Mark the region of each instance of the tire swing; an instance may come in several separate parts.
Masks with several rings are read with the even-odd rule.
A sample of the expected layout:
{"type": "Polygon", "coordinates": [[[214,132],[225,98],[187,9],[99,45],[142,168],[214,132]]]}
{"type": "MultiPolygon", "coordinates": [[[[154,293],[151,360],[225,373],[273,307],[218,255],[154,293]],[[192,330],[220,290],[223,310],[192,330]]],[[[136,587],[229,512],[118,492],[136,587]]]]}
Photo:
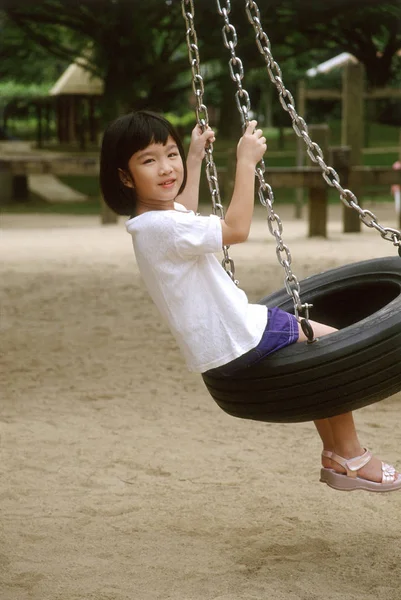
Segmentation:
{"type": "MultiPolygon", "coordinates": [[[[277,243],[276,255],[285,272],[285,287],[261,300],[261,304],[278,307],[297,316],[309,342],[292,344],[271,355],[254,365],[237,371],[229,377],[206,374],[202,376],[208,391],[222,410],[235,417],[268,422],[301,422],[330,417],[369,405],[401,391],[401,231],[381,226],[373,213],[360,207],[356,196],[349,190],[342,187],[337,172],[325,163],[321,148],[310,139],[306,122],[297,114],[293,97],[283,84],[281,72],[270,51],[270,42],[261,25],[259,9],[253,0],[245,0],[247,18],[255,30],[257,47],[265,60],[270,79],[277,88],[281,105],[290,115],[295,133],[304,140],[311,160],[318,164],[327,183],[338,190],[344,205],[357,211],[364,225],[377,230],[383,238],[398,248],[398,256],[369,260],[332,269],[299,282],[291,269],[291,254],[282,237],[283,226],[273,208],[274,194],[264,178],[265,167],[263,159],[256,168],[259,200],[268,210],[267,224],[277,243]],[[313,307],[313,319],[340,329],[334,333],[316,340],[309,322],[309,310],[313,307]],[[300,299],[301,287],[304,304],[300,299]]],[[[236,30],[229,20],[230,4],[227,0],[225,8],[216,0],[218,13],[224,18],[223,40],[231,55],[229,63],[230,74],[237,87],[235,98],[244,129],[249,122],[250,99],[242,84],[244,73],[242,63],[235,51],[237,40],[236,30]]],[[[203,102],[204,85],[200,70],[198,43],[193,21],[194,11],[193,0],[181,0],[186,27],[186,37],[192,74],[192,82],[197,104],[196,109],[197,122],[204,129],[209,125],[207,108],[203,102]]],[[[210,189],[214,213],[224,218],[224,210],[221,202],[212,143],[206,150],[206,173],[210,189]]],[[[235,267],[225,246],[222,266],[235,283],[235,267]]]]}

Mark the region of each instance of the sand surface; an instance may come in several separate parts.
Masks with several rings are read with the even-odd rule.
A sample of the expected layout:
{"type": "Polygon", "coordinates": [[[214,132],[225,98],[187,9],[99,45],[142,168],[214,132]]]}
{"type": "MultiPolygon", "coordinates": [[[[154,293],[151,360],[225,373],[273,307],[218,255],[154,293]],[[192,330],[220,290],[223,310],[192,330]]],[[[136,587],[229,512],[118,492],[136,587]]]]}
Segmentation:
{"type": "MultiPolygon", "coordinates": [[[[3,215],[1,239],[2,273],[1,476],[0,507],[1,513],[0,600],[401,600],[401,494],[336,493],[318,482],[320,445],[312,424],[266,424],[235,419],[222,412],[208,395],[199,376],[187,373],[175,344],[144,291],[123,223],[101,228],[97,218],[42,215],[3,215]]],[[[284,218],[284,237],[292,251],[294,272],[300,278],[338,265],[396,253],[392,245],[364,226],[363,233],[342,235],[338,209],[331,209],[329,239],[307,239],[305,221],[293,221],[291,207],[277,210],[284,218]]],[[[253,301],[282,286],[283,272],[276,260],[274,240],[269,236],[262,212],[258,209],[249,243],[231,248],[241,284],[253,301]]],[[[401,465],[400,393],[355,414],[362,442],[386,460],[401,465]]],[[[395,226],[393,208],[386,206],[373,208],[386,225],[395,226]]]]}

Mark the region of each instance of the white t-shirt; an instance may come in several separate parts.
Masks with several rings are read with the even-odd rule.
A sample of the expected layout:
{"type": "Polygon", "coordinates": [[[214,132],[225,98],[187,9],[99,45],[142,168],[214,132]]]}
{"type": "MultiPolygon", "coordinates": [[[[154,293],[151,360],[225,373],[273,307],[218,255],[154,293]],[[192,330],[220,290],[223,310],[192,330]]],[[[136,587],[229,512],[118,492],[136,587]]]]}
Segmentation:
{"type": "Polygon", "coordinates": [[[220,251],[222,246],[222,230],[220,217],[213,215],[207,217],[195,215],[193,211],[188,211],[181,205],[175,202],[175,210],[148,211],[125,222],[127,230],[132,236],[134,249],[139,269],[150,296],[166,321],[184,356],[189,370],[201,373],[228,363],[255,347],[260,341],[267,323],[267,307],[260,305],[249,304],[246,294],[233,283],[213,253],[220,251]]]}

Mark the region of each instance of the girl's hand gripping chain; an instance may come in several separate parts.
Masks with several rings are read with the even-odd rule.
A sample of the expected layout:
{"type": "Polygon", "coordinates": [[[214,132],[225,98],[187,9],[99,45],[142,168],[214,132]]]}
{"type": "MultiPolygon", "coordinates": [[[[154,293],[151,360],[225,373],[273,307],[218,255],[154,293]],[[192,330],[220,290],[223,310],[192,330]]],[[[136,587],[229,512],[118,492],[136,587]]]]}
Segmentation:
{"type": "Polygon", "coordinates": [[[238,162],[243,161],[249,161],[254,167],[262,158],[267,149],[266,140],[261,129],[256,129],[257,121],[254,120],[249,122],[247,127],[237,146],[237,158],[238,162]]]}
{"type": "Polygon", "coordinates": [[[233,194],[230,205],[226,213],[225,219],[222,223],[223,237],[223,241],[224,245],[229,245],[244,242],[248,237],[250,229],[254,206],[255,188],[255,166],[262,158],[267,148],[266,144],[266,140],[261,129],[256,129],[257,122],[254,120],[250,122],[238,144],[237,149],[237,162],[235,182],[233,194]]]}
{"type": "Polygon", "coordinates": [[[205,155],[205,150],[206,144],[215,141],[215,133],[208,127],[204,133],[198,124],[192,132],[190,145],[187,158],[187,182],[184,190],[177,200],[188,209],[196,212],[198,207],[199,191],[201,169],[202,161],[205,155]]]}
{"type": "Polygon", "coordinates": [[[213,143],[215,140],[215,135],[213,130],[208,126],[206,130],[202,134],[202,128],[198,125],[196,125],[193,130],[191,136],[191,140],[189,149],[188,154],[188,161],[192,159],[197,159],[201,161],[205,155],[205,148],[208,143],[213,143]]]}

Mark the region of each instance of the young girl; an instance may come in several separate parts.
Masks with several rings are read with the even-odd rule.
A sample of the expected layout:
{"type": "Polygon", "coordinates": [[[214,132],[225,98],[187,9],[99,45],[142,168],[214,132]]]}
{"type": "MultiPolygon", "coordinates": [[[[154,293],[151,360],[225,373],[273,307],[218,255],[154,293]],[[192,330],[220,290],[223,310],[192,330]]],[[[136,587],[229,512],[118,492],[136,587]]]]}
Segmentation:
{"type": "MultiPolygon", "coordinates": [[[[202,373],[215,368],[228,377],[235,370],[295,342],[305,342],[306,338],[294,316],[278,309],[249,303],[245,293],[234,285],[214,255],[222,246],[244,242],[249,234],[254,205],[255,166],[266,152],[266,141],[255,120],[250,122],[237,147],[237,165],[233,195],[224,220],[215,215],[201,216],[197,215],[200,172],[206,144],[215,140],[213,131],[209,128],[203,133],[198,126],[193,130],[187,160],[180,140],[172,125],[160,115],[146,111],[138,111],[122,117],[109,125],[105,132],[101,151],[100,182],[105,201],[117,214],[131,216],[125,225],[132,238],[137,262],[148,292],[166,321],[184,356],[189,370],[202,373]]],[[[338,416],[314,422],[323,443],[321,481],[336,489],[348,491],[357,489],[380,492],[401,490],[401,477],[392,466],[383,463],[359,444],[351,412],[338,416]]],[[[317,337],[336,331],[329,326],[311,322],[317,337]]]]}

